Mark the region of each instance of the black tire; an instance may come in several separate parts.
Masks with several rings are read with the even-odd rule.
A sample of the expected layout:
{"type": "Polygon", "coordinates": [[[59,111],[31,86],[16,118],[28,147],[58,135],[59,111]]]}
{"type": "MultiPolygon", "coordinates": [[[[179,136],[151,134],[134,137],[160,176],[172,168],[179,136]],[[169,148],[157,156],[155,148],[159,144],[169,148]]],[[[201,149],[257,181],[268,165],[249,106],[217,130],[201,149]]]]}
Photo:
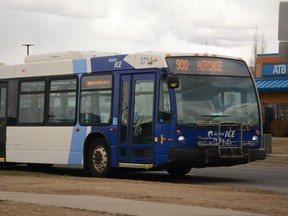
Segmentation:
{"type": "Polygon", "coordinates": [[[183,176],[190,172],[191,168],[192,167],[180,167],[178,168],[170,168],[166,170],[170,175],[177,177],[183,176]]]}
{"type": "Polygon", "coordinates": [[[110,167],[110,155],[108,149],[107,143],[106,143],[105,139],[101,138],[96,138],[91,144],[89,148],[88,155],[88,163],[90,174],[95,177],[108,177],[110,173],[111,168],[110,167]]]}

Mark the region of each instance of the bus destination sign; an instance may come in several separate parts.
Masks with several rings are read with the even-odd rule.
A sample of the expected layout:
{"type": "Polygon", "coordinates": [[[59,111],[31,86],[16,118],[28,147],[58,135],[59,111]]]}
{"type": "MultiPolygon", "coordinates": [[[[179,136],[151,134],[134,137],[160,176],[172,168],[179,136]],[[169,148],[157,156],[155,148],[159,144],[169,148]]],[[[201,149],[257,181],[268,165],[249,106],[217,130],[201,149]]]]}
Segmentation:
{"type": "MultiPolygon", "coordinates": [[[[202,59],[198,60],[195,66],[196,66],[197,71],[209,71],[218,72],[222,72],[223,70],[222,66],[223,60],[205,60],[202,59]]],[[[189,71],[190,69],[189,60],[187,59],[180,58],[176,58],[175,60],[176,66],[175,64],[176,70],[185,71],[189,71]]]]}
{"type": "Polygon", "coordinates": [[[245,62],[237,60],[231,59],[220,58],[212,57],[167,57],[167,61],[169,68],[172,73],[198,74],[202,74],[233,75],[241,76],[245,76],[249,75],[249,72],[245,63],[245,62]]]}

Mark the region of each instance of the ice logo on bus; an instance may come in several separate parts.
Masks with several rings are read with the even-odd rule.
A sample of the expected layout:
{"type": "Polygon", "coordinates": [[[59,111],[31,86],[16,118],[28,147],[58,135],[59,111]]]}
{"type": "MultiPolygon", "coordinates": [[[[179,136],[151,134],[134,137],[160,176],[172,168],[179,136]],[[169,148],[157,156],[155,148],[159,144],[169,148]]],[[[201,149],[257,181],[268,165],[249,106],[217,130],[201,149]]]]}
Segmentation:
{"type": "MultiPolygon", "coordinates": [[[[220,145],[222,146],[226,146],[230,145],[231,140],[234,138],[235,138],[236,132],[236,130],[226,130],[225,132],[223,131],[220,132],[220,145]]],[[[214,131],[210,130],[211,131],[208,131],[207,135],[208,137],[213,139],[214,137],[214,141],[217,141],[218,133],[218,131],[214,131]]]]}
{"type": "MultiPolygon", "coordinates": [[[[224,132],[220,132],[220,137],[229,138],[235,138],[236,130],[227,130],[224,132]]],[[[218,137],[218,131],[214,131],[210,130],[209,132],[208,130],[207,136],[210,137],[218,137]]]]}

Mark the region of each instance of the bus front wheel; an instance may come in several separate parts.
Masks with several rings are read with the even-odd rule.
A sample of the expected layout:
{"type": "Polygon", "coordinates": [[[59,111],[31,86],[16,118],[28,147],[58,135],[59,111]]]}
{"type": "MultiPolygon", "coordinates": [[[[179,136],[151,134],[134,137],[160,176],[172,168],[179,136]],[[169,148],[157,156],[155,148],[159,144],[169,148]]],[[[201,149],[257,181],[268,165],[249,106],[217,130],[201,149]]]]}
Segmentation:
{"type": "Polygon", "coordinates": [[[190,172],[191,168],[192,167],[179,167],[177,168],[170,168],[166,170],[169,174],[176,177],[179,176],[177,177],[183,176],[190,172]]]}
{"type": "Polygon", "coordinates": [[[89,148],[88,157],[88,163],[90,172],[92,176],[97,177],[105,177],[109,176],[110,172],[110,159],[107,144],[103,138],[96,138],[91,144],[89,148]]]}

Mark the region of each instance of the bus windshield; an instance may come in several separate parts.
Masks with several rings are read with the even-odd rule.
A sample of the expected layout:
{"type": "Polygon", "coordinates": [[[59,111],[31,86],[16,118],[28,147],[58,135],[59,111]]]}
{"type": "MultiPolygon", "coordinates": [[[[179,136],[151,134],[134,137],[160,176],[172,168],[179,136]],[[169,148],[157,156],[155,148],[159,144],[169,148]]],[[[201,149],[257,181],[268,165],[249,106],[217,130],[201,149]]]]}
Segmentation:
{"type": "Polygon", "coordinates": [[[256,94],[251,77],[244,77],[205,75],[190,75],[178,74],[180,85],[175,91],[177,107],[177,121],[178,125],[194,125],[201,121],[226,121],[249,122],[253,122],[254,125],[259,124],[260,121],[256,94]]]}

